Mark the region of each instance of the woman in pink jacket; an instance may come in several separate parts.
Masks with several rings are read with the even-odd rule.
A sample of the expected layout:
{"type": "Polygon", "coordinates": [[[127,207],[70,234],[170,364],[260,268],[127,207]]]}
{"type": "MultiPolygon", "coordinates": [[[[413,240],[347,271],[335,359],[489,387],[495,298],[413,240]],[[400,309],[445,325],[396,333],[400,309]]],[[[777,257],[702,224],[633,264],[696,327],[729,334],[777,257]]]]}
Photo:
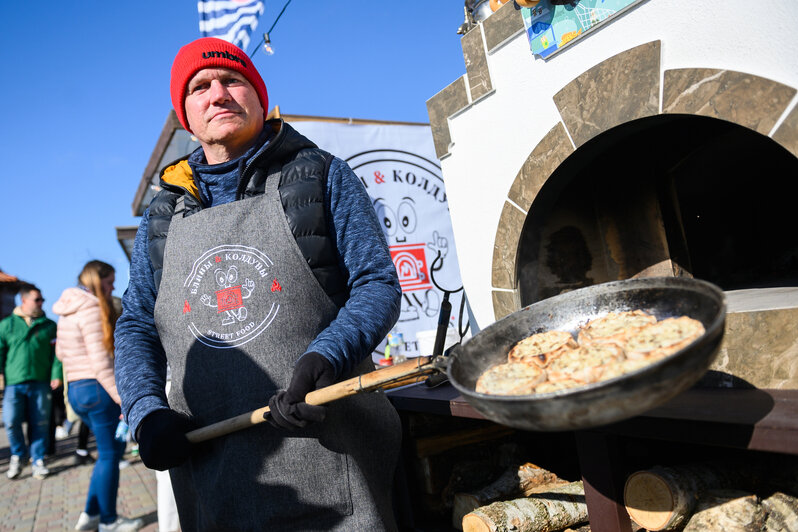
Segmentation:
{"type": "Polygon", "coordinates": [[[115,271],[109,264],[95,260],[87,263],[78,277],[79,285],[65,290],[51,309],[60,316],[57,329],[56,355],[63,363],[65,378],[68,383],[68,400],[73,409],[90,428],[95,436],[98,450],[98,457],[92,473],[86,505],[78,520],[75,530],[126,531],[138,530],[143,524],[139,519],[132,520],[117,515],[116,504],[119,479],[119,461],[125,451],[125,443],[115,439],[115,432],[121,416],[120,401],[114,378],[113,334],[117,315],[113,308],[111,295],[114,287],[115,271]]]}

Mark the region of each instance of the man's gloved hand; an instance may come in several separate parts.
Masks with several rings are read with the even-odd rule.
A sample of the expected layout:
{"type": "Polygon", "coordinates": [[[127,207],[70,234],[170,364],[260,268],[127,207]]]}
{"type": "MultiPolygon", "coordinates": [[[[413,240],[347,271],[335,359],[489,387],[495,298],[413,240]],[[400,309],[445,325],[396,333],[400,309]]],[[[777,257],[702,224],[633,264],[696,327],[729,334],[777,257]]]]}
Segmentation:
{"type": "Polygon", "coordinates": [[[192,445],[186,437],[186,433],[194,428],[189,418],[173,410],[167,409],[160,409],[148,414],[140,423],[135,436],[139,444],[139,453],[142,460],[148,468],[163,471],[183,464],[190,457],[192,445]]]}
{"type": "Polygon", "coordinates": [[[295,366],[291,381],[287,390],[278,392],[269,401],[270,412],[266,416],[269,423],[275,427],[289,429],[301,428],[312,422],[320,422],[326,417],[326,407],[318,405],[310,405],[304,402],[306,394],[314,390],[331,385],[335,382],[335,370],[331,363],[323,356],[315,352],[308,352],[301,357],[295,366]]]}

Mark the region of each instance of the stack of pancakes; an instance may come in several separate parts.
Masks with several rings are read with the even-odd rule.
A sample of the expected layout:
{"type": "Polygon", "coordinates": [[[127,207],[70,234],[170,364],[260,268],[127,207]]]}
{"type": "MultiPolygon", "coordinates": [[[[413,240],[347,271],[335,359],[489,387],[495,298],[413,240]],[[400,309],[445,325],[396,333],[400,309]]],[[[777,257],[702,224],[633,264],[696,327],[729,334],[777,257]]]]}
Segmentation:
{"type": "Polygon", "coordinates": [[[576,339],[567,331],[548,331],[534,334],[518,342],[509,352],[507,362],[491,367],[480,376],[476,384],[476,392],[498,395],[522,395],[551,392],[573,388],[623,375],[641,368],[680,350],[699,338],[705,332],[702,323],[686,316],[658,320],[653,316],[641,310],[620,312],[612,312],[588,322],[578,330],[576,339]]]}

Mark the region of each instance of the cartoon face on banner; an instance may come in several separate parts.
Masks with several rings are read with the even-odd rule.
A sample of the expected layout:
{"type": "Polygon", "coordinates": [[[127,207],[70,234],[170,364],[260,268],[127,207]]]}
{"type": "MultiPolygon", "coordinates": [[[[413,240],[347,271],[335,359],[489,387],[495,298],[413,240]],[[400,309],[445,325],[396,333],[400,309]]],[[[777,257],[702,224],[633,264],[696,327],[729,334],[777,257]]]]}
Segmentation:
{"type": "MultiPolygon", "coordinates": [[[[446,290],[456,290],[461,287],[445,190],[438,165],[430,160],[406,151],[384,149],[364,152],[348,158],[347,162],[363,183],[373,202],[378,220],[389,244],[391,255],[398,274],[403,294],[401,312],[396,329],[402,333],[405,341],[404,355],[408,356],[427,355],[432,353],[419,353],[415,339],[417,332],[436,328],[443,293],[433,281],[446,290]]],[[[454,311],[449,323],[455,325],[461,297],[459,293],[450,298],[454,311]]]]}

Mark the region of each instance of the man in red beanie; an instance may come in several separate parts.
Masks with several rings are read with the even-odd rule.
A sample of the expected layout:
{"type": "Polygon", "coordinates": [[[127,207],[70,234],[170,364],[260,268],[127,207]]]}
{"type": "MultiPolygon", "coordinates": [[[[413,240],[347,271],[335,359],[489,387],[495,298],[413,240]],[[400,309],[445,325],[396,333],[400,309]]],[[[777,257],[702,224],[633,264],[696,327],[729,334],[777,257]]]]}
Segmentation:
{"type": "Polygon", "coordinates": [[[219,39],[202,38],[182,47],[174,60],[171,77],[171,99],[180,123],[198,139],[202,147],[161,171],[161,189],[142,218],[132,254],[130,280],[116,330],[116,378],[125,415],[139,443],[141,458],[148,467],[170,471],[183,530],[395,530],[390,492],[400,443],[399,417],[383,395],[355,396],[319,407],[303,402],[307,392],[373,369],[369,355],[398,319],[401,292],[396,272],[370,200],[360,180],[343,161],[323,151],[280,119],[265,120],[269,98],[261,76],[243,50],[219,39]],[[185,432],[256,409],[269,402],[269,422],[192,447],[185,432]],[[172,387],[167,401],[164,392],[168,362],[172,387]]]}
{"type": "Polygon", "coordinates": [[[219,39],[205,38],[193,42],[181,49],[173,63],[170,88],[172,103],[181,125],[200,140],[209,163],[214,164],[239,157],[257,138],[263,127],[268,104],[267,90],[263,80],[246,54],[235,46],[219,39]],[[224,105],[214,105],[214,99],[219,95],[207,92],[212,87],[227,88],[231,103],[224,105]]]}

